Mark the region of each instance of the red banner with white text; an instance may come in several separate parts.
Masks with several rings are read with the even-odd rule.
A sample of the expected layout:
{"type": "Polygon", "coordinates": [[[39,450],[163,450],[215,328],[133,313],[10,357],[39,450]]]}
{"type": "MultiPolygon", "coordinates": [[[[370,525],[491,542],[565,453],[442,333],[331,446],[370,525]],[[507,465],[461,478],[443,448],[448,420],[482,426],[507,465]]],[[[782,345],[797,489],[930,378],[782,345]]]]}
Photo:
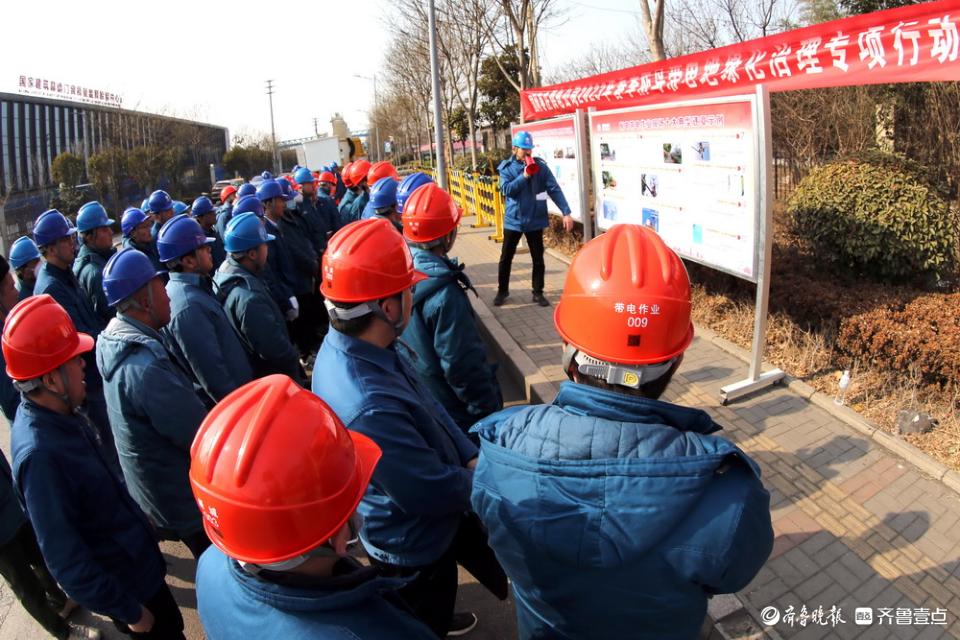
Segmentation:
{"type": "Polygon", "coordinates": [[[771,92],[839,86],[928,81],[960,80],[959,46],[960,0],[939,0],[931,2],[850,17],[712,50],[589,77],[560,84],[522,91],[521,108],[525,120],[535,120],[570,113],[579,108],[611,109],[684,99],[749,93],[754,85],[765,84],[771,92]]]}

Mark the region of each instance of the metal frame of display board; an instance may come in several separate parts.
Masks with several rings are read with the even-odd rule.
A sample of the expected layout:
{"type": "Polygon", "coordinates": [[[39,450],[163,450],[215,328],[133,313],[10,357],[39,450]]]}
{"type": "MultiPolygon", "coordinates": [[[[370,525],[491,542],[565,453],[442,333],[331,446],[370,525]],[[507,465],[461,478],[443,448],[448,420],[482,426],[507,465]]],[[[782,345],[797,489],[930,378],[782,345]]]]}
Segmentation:
{"type": "MultiPolygon", "coordinates": [[[[786,374],[779,367],[763,373],[762,362],[767,324],[773,234],[772,229],[772,148],[769,92],[764,85],[758,85],[754,94],[699,100],[665,103],[639,107],[598,111],[590,108],[589,116],[598,117],[617,112],[640,111],[739,102],[749,99],[752,105],[754,136],[755,176],[755,209],[757,213],[754,231],[754,272],[756,279],[692,258],[685,258],[722,272],[756,283],[756,298],[753,339],[747,379],[723,387],[720,392],[720,401],[722,405],[770,385],[778,384],[786,374]]],[[[590,177],[591,183],[596,184],[596,173],[593,166],[595,160],[599,169],[599,159],[591,158],[590,177]]],[[[597,200],[600,196],[598,191],[594,196],[596,212],[600,210],[597,200]]],[[[592,137],[592,125],[586,128],[592,137]]],[[[592,139],[588,142],[593,153],[592,139]]]]}
{"type": "Polygon", "coordinates": [[[747,379],[722,387],[720,393],[720,401],[722,405],[758,390],[779,383],[786,374],[778,368],[762,373],[762,362],[768,317],[769,295],[773,237],[772,211],[773,193],[772,141],[769,93],[764,85],[757,85],[754,101],[754,124],[756,133],[754,140],[758,176],[756,193],[759,223],[756,238],[758,260],[753,341],[747,379]]]}

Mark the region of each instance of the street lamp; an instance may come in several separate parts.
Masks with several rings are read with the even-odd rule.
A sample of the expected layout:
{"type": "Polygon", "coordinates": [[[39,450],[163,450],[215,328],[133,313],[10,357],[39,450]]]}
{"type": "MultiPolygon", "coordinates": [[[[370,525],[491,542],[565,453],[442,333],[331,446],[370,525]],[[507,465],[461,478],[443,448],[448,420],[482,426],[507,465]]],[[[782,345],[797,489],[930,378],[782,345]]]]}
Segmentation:
{"type": "Polygon", "coordinates": [[[375,75],[371,77],[358,74],[353,74],[353,77],[370,81],[373,83],[374,97],[374,111],[377,116],[377,121],[375,125],[376,157],[378,161],[381,159],[381,151],[379,129],[378,97],[376,76],[375,75]]]}

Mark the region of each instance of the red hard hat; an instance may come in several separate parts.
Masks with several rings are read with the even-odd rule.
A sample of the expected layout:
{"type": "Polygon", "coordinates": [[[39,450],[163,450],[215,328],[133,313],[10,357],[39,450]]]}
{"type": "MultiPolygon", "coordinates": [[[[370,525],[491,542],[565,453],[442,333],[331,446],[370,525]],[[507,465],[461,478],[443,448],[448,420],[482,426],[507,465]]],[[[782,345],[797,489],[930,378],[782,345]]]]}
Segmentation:
{"type": "Polygon", "coordinates": [[[322,282],[319,290],[330,301],[345,303],[355,303],[377,300],[394,295],[427,278],[425,274],[415,270],[411,253],[405,241],[388,220],[381,218],[370,218],[346,225],[331,237],[322,259],[322,282]]]}
{"type": "Polygon", "coordinates": [[[433,182],[418,187],[405,202],[402,218],[405,239],[419,243],[428,242],[447,235],[456,228],[463,214],[449,194],[433,182]]]}
{"type": "Polygon", "coordinates": [[[224,204],[228,197],[237,193],[237,189],[232,185],[228,185],[223,188],[220,193],[220,201],[224,204]]]}
{"type": "Polygon", "coordinates": [[[72,320],[66,311],[49,294],[41,294],[23,300],[13,307],[4,324],[2,339],[2,349],[6,364],[6,372],[10,379],[22,381],[35,379],[58,368],[78,355],[91,351],[94,346],[94,339],[87,334],[78,333],[72,320]]]}
{"type": "Polygon", "coordinates": [[[388,161],[380,161],[373,164],[369,169],[367,173],[367,180],[368,184],[373,185],[381,179],[389,177],[399,181],[400,177],[395,167],[388,161]]]}
{"type": "Polygon", "coordinates": [[[382,450],[372,441],[360,433],[348,431],[330,407],[316,395],[303,389],[285,375],[275,374],[253,381],[233,391],[212,409],[200,426],[191,448],[190,480],[208,538],[229,557],[246,562],[266,564],[292,559],[325,543],[339,531],[354,512],[367,487],[382,450]]]}
{"type": "Polygon", "coordinates": [[[370,169],[371,165],[367,160],[361,159],[349,164],[349,170],[345,169],[344,175],[344,179],[346,186],[354,187],[359,186],[363,180],[365,180],[370,169]],[[346,182],[349,177],[349,183],[346,182]]]}
{"type": "Polygon", "coordinates": [[[692,341],[694,330],[691,321],[691,299],[689,278],[683,263],[653,229],[631,224],[618,224],[602,235],[585,244],[575,256],[568,271],[562,296],[554,315],[555,327],[564,340],[589,356],[611,363],[639,365],[663,362],[681,354],[692,341]]]}
{"type": "Polygon", "coordinates": [[[351,174],[351,170],[354,162],[348,162],[343,168],[341,172],[341,178],[343,181],[345,186],[350,187],[352,186],[350,178],[351,174]]]}
{"type": "Polygon", "coordinates": [[[338,184],[335,176],[332,172],[328,171],[323,171],[319,176],[318,182],[323,183],[328,183],[334,185],[338,184]]]}

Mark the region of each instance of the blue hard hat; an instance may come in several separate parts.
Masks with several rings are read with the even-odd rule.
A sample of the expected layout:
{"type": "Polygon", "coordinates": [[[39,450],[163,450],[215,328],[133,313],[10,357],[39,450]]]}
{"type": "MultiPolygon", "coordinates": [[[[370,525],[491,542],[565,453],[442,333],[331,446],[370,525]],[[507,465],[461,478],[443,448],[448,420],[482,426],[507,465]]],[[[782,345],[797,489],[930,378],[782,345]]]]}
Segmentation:
{"type": "Polygon", "coordinates": [[[433,179],[427,174],[420,172],[416,172],[406,176],[399,184],[396,195],[397,205],[397,212],[402,213],[405,202],[416,189],[423,185],[432,183],[433,179]]]}
{"type": "Polygon", "coordinates": [[[253,213],[248,212],[234,216],[227,225],[224,236],[224,248],[231,253],[240,253],[254,248],[266,242],[273,241],[276,237],[267,233],[261,220],[253,213]]]}
{"type": "Polygon", "coordinates": [[[163,271],[157,271],[149,258],[143,253],[131,247],[121,249],[110,258],[104,268],[102,284],[108,305],[114,306],[139,290],[155,277],[162,275],[163,271]]]}
{"type": "Polygon", "coordinates": [[[517,131],[512,138],[512,146],[527,150],[533,149],[533,139],[531,134],[526,131],[517,131]]]}
{"type": "Polygon", "coordinates": [[[33,231],[34,240],[38,247],[49,245],[64,237],[75,234],[76,230],[65,216],[57,210],[52,209],[44,212],[36,219],[33,231]]]}
{"type": "Polygon", "coordinates": [[[76,220],[78,231],[84,232],[101,227],[108,227],[114,224],[115,220],[109,218],[105,209],[99,202],[94,201],[84,204],[79,210],[76,220]]]}
{"type": "Polygon", "coordinates": [[[149,198],[145,198],[142,202],[141,205],[140,210],[144,212],[149,213],[149,198]]]}
{"type": "Polygon", "coordinates": [[[233,216],[248,212],[253,213],[259,217],[264,217],[264,210],[262,202],[254,195],[249,195],[239,199],[236,203],[232,211],[233,216]]]}
{"type": "Polygon", "coordinates": [[[292,168],[290,172],[291,173],[295,174],[297,171],[301,169],[301,167],[299,164],[295,164],[292,168]]]}
{"type": "Polygon", "coordinates": [[[200,196],[193,201],[191,208],[191,214],[194,218],[205,214],[214,212],[215,209],[211,199],[205,196],[200,196]]]}
{"type": "Polygon", "coordinates": [[[14,241],[10,249],[9,262],[12,267],[16,270],[30,262],[41,257],[38,248],[31,238],[23,236],[14,241]]]}
{"type": "Polygon", "coordinates": [[[299,168],[294,174],[294,179],[297,184],[301,184],[310,183],[314,182],[314,177],[312,172],[307,168],[299,168]]]}
{"type": "Polygon", "coordinates": [[[158,256],[161,262],[169,262],[189,253],[206,244],[214,243],[214,239],[206,236],[199,224],[191,217],[185,214],[181,214],[173,217],[162,226],[157,237],[158,256]]]}
{"type": "Polygon", "coordinates": [[[249,183],[243,183],[239,188],[237,194],[238,199],[248,195],[256,195],[256,188],[253,184],[249,183]]]}
{"type": "Polygon", "coordinates": [[[282,194],[285,201],[289,201],[295,199],[297,194],[290,184],[286,179],[280,179],[275,181],[280,185],[282,194]]]}
{"type": "Polygon", "coordinates": [[[149,218],[141,209],[130,207],[124,211],[121,220],[121,228],[122,232],[125,237],[129,236],[133,229],[149,218]]]}
{"type": "Polygon", "coordinates": [[[263,171],[261,174],[261,178],[264,180],[270,180],[274,179],[274,177],[272,173],[268,171],[263,171]]]}
{"type": "Polygon", "coordinates": [[[371,207],[377,210],[386,209],[397,204],[398,181],[390,177],[386,177],[377,181],[370,190],[370,196],[369,200],[371,207]]]}
{"type": "Polygon", "coordinates": [[[179,215],[187,212],[189,208],[189,205],[182,201],[177,200],[173,202],[173,207],[174,215],[179,215]]]}
{"type": "Polygon", "coordinates": [[[339,166],[337,162],[331,162],[329,166],[331,171],[332,170],[338,168],[339,166]]]}
{"type": "Polygon", "coordinates": [[[162,190],[156,190],[147,198],[147,205],[151,213],[157,214],[174,208],[174,203],[168,193],[162,190]]]}
{"type": "Polygon", "coordinates": [[[283,196],[282,188],[276,180],[270,179],[265,179],[261,184],[257,190],[256,195],[261,202],[265,202],[274,198],[281,197],[283,196]]]}

